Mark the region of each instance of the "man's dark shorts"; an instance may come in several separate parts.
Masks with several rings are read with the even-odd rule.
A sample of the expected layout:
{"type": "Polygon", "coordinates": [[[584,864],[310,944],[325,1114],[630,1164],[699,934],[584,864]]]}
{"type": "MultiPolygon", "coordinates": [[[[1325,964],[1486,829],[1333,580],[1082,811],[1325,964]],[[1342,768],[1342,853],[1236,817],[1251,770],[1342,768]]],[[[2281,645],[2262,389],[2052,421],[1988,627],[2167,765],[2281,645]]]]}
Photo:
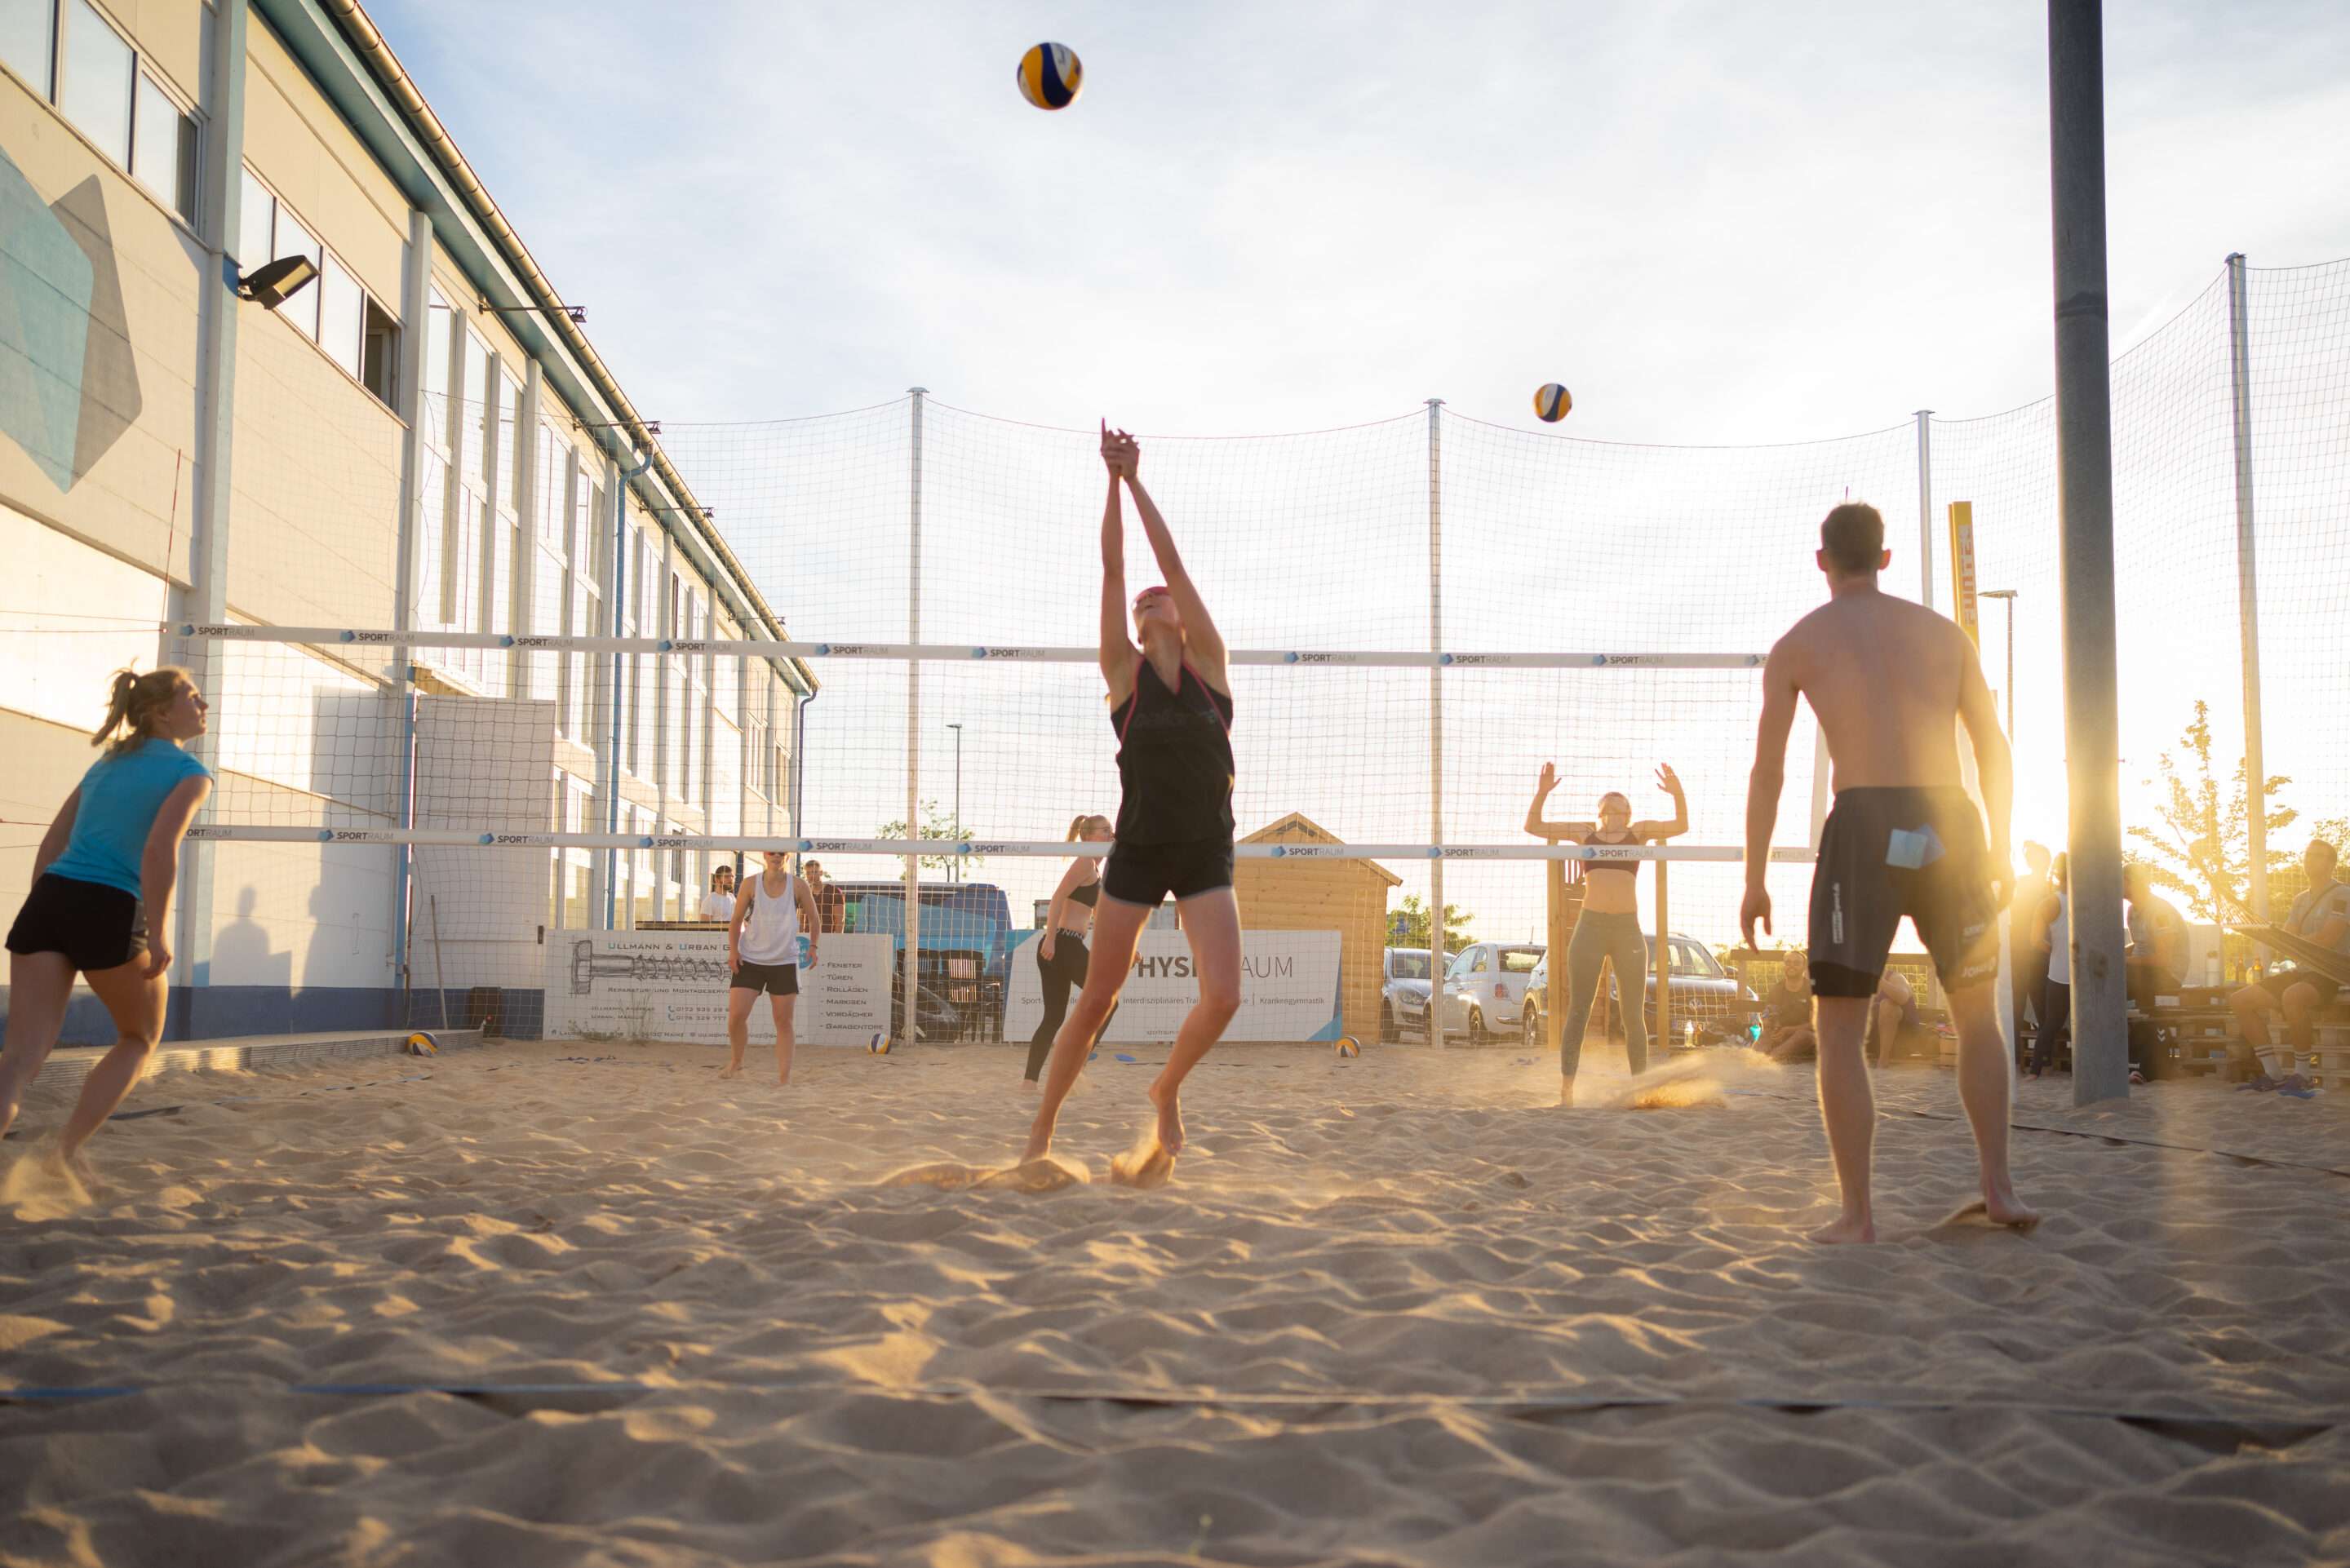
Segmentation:
{"type": "Polygon", "coordinates": [[[2311,987],[2316,993],[2312,1005],[2321,1007],[2330,1004],[2341,990],[2339,984],[2329,978],[2313,971],[2287,969],[2274,971],[2251,983],[2257,988],[2268,992],[2281,1005],[2287,991],[2303,984],[2311,987]]]}
{"type": "Polygon", "coordinates": [[[1963,791],[1949,788],[1853,788],[1839,792],[1821,836],[1810,906],[1809,967],[1814,991],[1823,996],[1863,998],[1874,995],[1902,917],[1910,918],[1946,991],[1991,981],[1998,970],[1998,910],[1979,811],[1963,791]]]}

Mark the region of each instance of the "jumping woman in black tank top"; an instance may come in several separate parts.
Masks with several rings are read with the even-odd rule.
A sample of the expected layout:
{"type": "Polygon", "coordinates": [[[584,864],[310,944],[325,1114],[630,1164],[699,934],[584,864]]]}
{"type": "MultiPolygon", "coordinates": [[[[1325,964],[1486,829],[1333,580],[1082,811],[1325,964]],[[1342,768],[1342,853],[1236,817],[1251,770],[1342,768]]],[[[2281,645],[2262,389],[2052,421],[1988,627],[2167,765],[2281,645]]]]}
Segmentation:
{"type": "Polygon", "coordinates": [[[1103,574],[1099,617],[1099,658],[1109,697],[1123,792],[1112,850],[1103,872],[1093,954],[1082,992],[1052,1046],[1045,1086],[1024,1159],[1049,1153],[1058,1112],[1129,974],[1141,930],[1152,911],[1170,895],[1177,898],[1201,990],[1149,1095],[1157,1109],[1155,1147],[1133,1162],[1113,1161],[1113,1178],[1150,1186],[1165,1180],[1185,1140],[1178,1097],[1183,1079],[1213,1045],[1238,1009],[1242,927],[1232,889],[1233,758],[1229,734],[1233,714],[1225,647],[1180,556],[1166,523],[1139,478],[1139,448],[1130,434],[1108,431],[1105,421],[1100,449],[1109,477],[1101,535],[1103,574]],[[1121,483],[1130,492],[1166,586],[1144,589],[1131,603],[1138,648],[1128,638],[1121,483]]]}

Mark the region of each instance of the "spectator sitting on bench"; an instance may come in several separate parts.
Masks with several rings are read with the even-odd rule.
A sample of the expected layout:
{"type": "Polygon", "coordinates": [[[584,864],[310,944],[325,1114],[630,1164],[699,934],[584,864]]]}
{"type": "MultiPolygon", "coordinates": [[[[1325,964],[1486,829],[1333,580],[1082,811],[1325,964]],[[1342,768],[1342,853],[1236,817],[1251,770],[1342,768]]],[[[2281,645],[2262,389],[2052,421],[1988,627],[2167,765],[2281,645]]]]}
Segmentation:
{"type": "Polygon", "coordinates": [[[2128,940],[2125,954],[2126,987],[2134,1009],[2150,1016],[2155,1011],[2158,993],[2177,992],[2183,981],[2187,955],[2187,925],[2177,908],[2155,893],[2147,868],[2140,864],[2128,864],[2123,869],[2123,888],[2127,904],[2126,927],[2128,940]]]}
{"type": "Polygon", "coordinates": [[[1816,1054],[1816,1040],[1813,1028],[1813,994],[1809,981],[1806,951],[1799,949],[1785,953],[1779,982],[1762,998],[1761,1033],[1755,1048],[1777,1062],[1792,1064],[1813,1060],[1816,1054]]]}
{"type": "MultiPolygon", "coordinates": [[[[2340,989],[2336,981],[2314,972],[2287,967],[2238,991],[2230,1000],[2243,1037],[2257,1057],[2263,1072],[2258,1086],[2302,1091],[2311,1086],[2295,1068],[2295,1053],[2314,1058],[2314,1012],[2334,1000],[2340,989]],[[2282,1011],[2288,1040],[2281,1054],[2274,1045],[2268,1015],[2282,1011]]],[[[2333,844],[2314,838],[2305,848],[2302,862],[2309,880],[2308,889],[2294,899],[2281,928],[2339,954],[2350,957],[2350,885],[2335,880],[2338,856],[2333,844]]]]}

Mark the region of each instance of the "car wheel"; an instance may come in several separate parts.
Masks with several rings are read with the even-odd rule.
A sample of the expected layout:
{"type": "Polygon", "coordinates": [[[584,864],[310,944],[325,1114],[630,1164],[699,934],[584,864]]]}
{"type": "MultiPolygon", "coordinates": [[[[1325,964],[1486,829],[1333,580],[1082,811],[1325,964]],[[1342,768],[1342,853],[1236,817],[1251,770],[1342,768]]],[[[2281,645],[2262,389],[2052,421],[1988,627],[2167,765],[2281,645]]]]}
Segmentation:
{"type": "Polygon", "coordinates": [[[1390,1043],[1398,1038],[1397,1027],[1391,1007],[1383,1001],[1379,1016],[1378,1038],[1382,1044],[1390,1043]]]}
{"type": "Polygon", "coordinates": [[[1487,1045],[1491,1039],[1481,1010],[1471,1008],[1468,1016],[1467,1032],[1470,1044],[1478,1046],[1487,1045]]]}

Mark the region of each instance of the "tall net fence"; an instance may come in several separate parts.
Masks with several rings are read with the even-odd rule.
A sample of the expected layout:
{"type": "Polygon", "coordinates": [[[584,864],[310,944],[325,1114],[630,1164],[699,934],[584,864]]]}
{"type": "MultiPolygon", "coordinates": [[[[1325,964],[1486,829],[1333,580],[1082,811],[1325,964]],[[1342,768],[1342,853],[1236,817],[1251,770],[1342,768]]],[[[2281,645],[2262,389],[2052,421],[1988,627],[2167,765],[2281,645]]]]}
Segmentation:
{"type": "MultiPolygon", "coordinates": [[[[1075,815],[1116,811],[1115,737],[1096,663],[1104,478],[1095,431],[1036,427],[910,396],[842,415],[666,428],[660,446],[709,514],[681,530],[738,561],[775,623],[715,601],[636,515],[615,535],[615,477],[588,431],[544,418],[488,369],[429,396],[430,442],[402,625],[398,548],[373,544],[399,469],[363,421],[330,426],[351,451],[239,483],[224,630],[200,628],[151,576],[109,597],[28,559],[0,607],[0,659],[26,711],[83,724],[109,670],[168,658],[197,666],[214,698],[219,784],[203,828],[235,862],[221,903],[313,920],[362,963],[405,875],[417,897],[400,939],[416,954],[433,937],[491,982],[529,986],[543,930],[691,917],[712,869],[754,842],[816,842],[836,881],[882,885],[904,875],[886,839],[925,840],[923,879],[992,884],[1024,927],[1064,861],[1002,847],[1060,840],[1075,815]]],[[[1544,871],[1470,850],[1531,844],[1523,827],[1541,765],[1556,765],[1551,818],[1585,818],[1611,789],[1663,819],[1662,764],[1686,784],[1696,859],[1671,867],[1671,926],[1713,946],[1732,939],[1760,656],[1823,592],[1812,557],[1820,515],[1847,497],[1878,504],[1896,556],[1888,587],[1951,607],[1945,508],[1971,508],[1981,602],[1983,663],[2016,734],[2019,837],[2062,845],[2065,780],[2060,545],[2053,403],[1949,420],[1915,421],[1825,441],[1741,448],[1637,446],[1493,424],[1434,406],[1347,428],[1264,437],[1143,436],[1142,472],[1236,662],[1237,816],[1243,839],[1298,817],[1343,845],[1378,846],[1396,902],[1442,894],[1486,940],[1543,940],[1544,871]]],[[[2350,816],[2350,664],[2336,649],[2350,601],[2350,262],[2223,275],[2116,359],[2112,376],[2124,807],[2135,850],[2189,882],[2207,751],[2216,855],[2245,855],[2229,798],[2250,738],[2244,609],[2257,614],[2265,770],[2288,779],[2270,799],[2272,885],[2288,891],[2300,844],[2350,816]]],[[[1824,791],[1807,712],[1792,741],[1779,842],[1801,848],[1824,791]]],[[[1128,594],[1160,577],[1132,504],[1123,507],[1128,594]]],[[[1773,871],[1782,940],[1802,940],[1804,869],[1773,871]]],[[[29,844],[55,801],[38,790],[5,800],[12,834],[29,844]]]]}

